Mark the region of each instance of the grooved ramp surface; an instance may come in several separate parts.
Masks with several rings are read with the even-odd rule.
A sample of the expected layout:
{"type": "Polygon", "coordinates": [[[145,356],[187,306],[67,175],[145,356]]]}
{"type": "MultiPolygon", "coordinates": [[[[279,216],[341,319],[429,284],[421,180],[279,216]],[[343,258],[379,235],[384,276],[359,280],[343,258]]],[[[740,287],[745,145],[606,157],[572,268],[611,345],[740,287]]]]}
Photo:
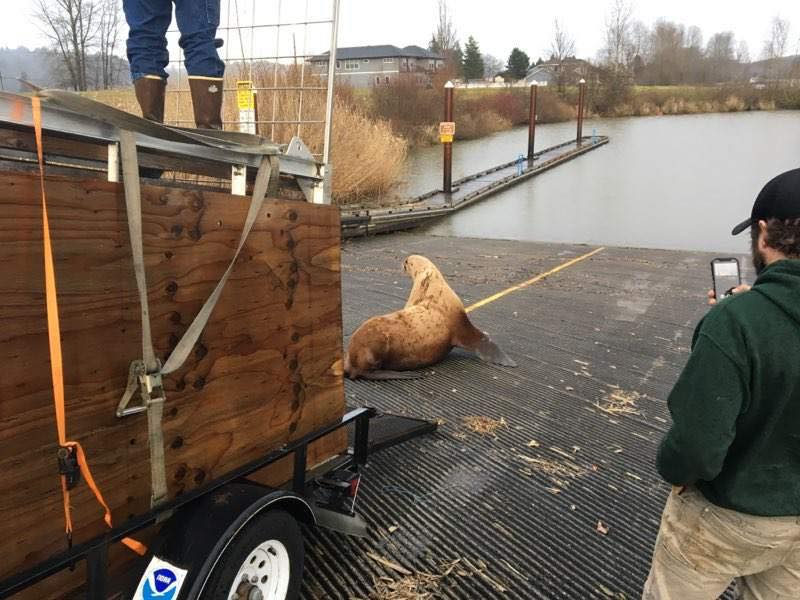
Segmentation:
{"type": "MultiPolygon", "coordinates": [[[[639,599],[668,488],[654,470],[656,447],[670,420],[664,401],[686,359],[694,325],[705,311],[704,294],[709,284],[708,254],[609,248],[542,281],[475,310],[469,317],[520,364],[516,369],[491,366],[457,350],[421,381],[347,382],[347,404],[375,406],[389,412],[443,421],[437,432],[376,454],[364,472],[359,509],[372,528],[370,540],[356,540],[324,532],[309,535],[303,598],[380,598],[375,586],[404,579],[404,575],[369,556],[378,557],[415,573],[442,574],[458,559],[448,574],[422,590],[435,591],[435,598],[581,599],[586,598],[639,599]],[[474,434],[464,423],[471,416],[504,421],[491,435],[474,434]]],[[[343,257],[344,329],[347,337],[365,318],[401,308],[411,286],[400,265],[407,254],[420,253],[435,261],[466,306],[590,251],[591,247],[429,237],[417,234],[384,236],[348,244],[343,257]]]]}

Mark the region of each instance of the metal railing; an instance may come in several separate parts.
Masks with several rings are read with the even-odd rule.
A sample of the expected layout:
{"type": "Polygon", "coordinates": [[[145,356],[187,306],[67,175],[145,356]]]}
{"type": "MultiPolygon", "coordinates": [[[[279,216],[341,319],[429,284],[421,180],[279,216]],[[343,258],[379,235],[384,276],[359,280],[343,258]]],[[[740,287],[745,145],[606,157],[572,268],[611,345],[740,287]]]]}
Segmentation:
{"type": "MultiPolygon", "coordinates": [[[[219,54],[226,64],[226,73],[223,125],[225,129],[251,130],[278,143],[288,143],[291,136],[301,137],[317,159],[327,165],[330,155],[334,79],[329,66],[335,62],[328,58],[335,55],[340,0],[222,0],[221,15],[218,37],[224,41],[219,54]],[[254,114],[243,123],[237,111],[231,111],[231,103],[235,106],[238,89],[234,79],[252,82],[249,89],[256,94],[254,114]]],[[[173,26],[167,33],[170,49],[167,123],[177,125],[191,125],[191,102],[183,54],[177,43],[180,32],[173,26]]]]}

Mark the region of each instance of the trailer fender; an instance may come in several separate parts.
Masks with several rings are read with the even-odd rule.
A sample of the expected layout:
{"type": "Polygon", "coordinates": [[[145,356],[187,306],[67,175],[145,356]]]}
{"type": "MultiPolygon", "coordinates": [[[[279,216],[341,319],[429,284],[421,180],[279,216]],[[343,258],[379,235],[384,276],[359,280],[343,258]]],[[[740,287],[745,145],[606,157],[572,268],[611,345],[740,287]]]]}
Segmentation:
{"type": "Polygon", "coordinates": [[[314,512],[308,502],[302,497],[290,491],[270,488],[252,483],[232,483],[185,509],[172,517],[165,525],[161,535],[163,543],[158,550],[158,555],[189,570],[187,583],[180,595],[181,600],[195,599],[199,597],[215,566],[235,537],[253,519],[266,511],[279,510],[287,512],[299,522],[310,525],[317,524],[314,512]]]}

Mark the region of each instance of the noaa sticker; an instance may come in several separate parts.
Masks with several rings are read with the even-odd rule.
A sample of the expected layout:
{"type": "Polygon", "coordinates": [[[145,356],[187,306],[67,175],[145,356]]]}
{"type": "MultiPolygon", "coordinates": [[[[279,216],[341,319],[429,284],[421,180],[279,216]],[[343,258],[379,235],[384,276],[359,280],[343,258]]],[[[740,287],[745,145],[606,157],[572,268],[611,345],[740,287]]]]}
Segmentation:
{"type": "Polygon", "coordinates": [[[177,598],[188,572],[154,556],[151,561],[140,580],[137,590],[134,596],[134,600],[173,600],[177,598]]]}

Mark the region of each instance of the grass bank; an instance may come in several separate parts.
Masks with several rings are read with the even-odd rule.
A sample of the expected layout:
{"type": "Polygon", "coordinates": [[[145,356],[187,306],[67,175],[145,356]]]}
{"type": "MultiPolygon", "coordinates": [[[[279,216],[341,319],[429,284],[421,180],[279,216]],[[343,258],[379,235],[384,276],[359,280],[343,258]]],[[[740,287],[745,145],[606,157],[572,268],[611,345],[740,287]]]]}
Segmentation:
{"type": "MultiPolygon", "coordinates": [[[[587,116],[604,118],[788,109],[800,110],[800,87],[769,88],[759,89],[745,84],[709,86],[638,86],[616,89],[601,84],[589,85],[587,93],[587,116]]],[[[389,122],[394,133],[406,139],[411,146],[438,143],[437,126],[443,111],[443,93],[441,89],[428,89],[399,82],[395,85],[374,89],[370,95],[358,94],[358,101],[372,117],[389,122]]],[[[456,89],[455,99],[456,139],[465,140],[478,138],[529,123],[529,90],[525,88],[493,89],[456,89]]],[[[552,87],[539,89],[538,112],[539,123],[553,123],[574,119],[577,115],[577,88],[569,87],[560,95],[552,87]]]]}
{"type": "Polygon", "coordinates": [[[602,87],[589,91],[589,109],[594,115],[604,117],[617,117],[671,115],[764,110],[800,110],[800,88],[784,87],[768,87],[760,90],[750,85],[734,84],[713,86],[638,86],[631,88],[611,103],[604,98],[602,87]]]}
{"type": "MultiPolygon", "coordinates": [[[[438,144],[438,123],[442,120],[444,96],[442,87],[425,88],[400,79],[396,84],[374,88],[370,94],[357,96],[359,102],[372,117],[389,123],[394,133],[404,138],[411,146],[438,144]]],[[[527,123],[529,114],[529,93],[527,89],[510,88],[506,89],[457,89],[454,98],[454,110],[456,125],[455,140],[466,140],[479,138],[527,123]]],[[[570,120],[576,116],[575,109],[562,101],[556,93],[550,90],[542,89],[539,95],[538,108],[539,123],[550,123],[570,120]]]]}

